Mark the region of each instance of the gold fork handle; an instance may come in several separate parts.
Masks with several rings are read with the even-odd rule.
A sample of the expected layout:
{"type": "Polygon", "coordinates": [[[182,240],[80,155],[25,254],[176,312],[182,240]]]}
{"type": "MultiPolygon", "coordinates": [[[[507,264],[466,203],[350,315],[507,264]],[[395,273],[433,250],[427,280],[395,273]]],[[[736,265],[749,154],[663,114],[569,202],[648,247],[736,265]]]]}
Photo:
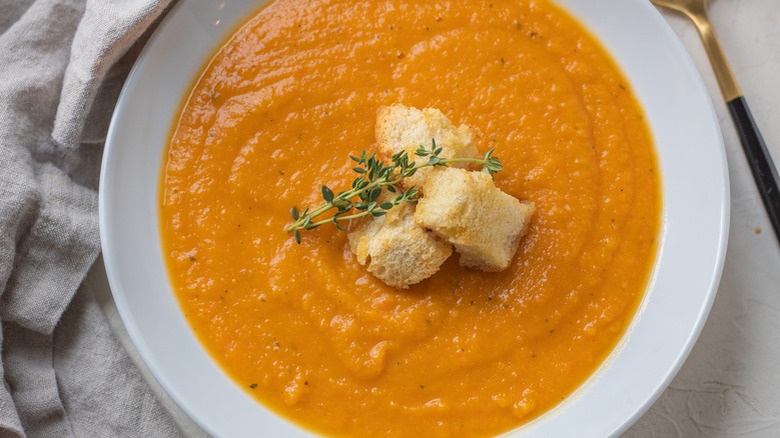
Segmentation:
{"type": "Polygon", "coordinates": [[[686,12],[695,24],[710,60],[720,88],[724,98],[727,102],[742,96],[740,88],[730,68],[716,35],[703,7],[701,9],[693,8],[686,12]]]}

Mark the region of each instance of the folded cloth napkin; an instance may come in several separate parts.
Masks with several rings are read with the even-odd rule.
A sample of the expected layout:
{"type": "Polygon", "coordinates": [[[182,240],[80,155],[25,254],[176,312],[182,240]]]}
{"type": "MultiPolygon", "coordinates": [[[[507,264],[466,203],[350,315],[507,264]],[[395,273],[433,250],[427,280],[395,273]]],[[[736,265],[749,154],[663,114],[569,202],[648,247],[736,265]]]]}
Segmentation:
{"type": "Polygon", "coordinates": [[[171,0],[0,0],[0,321],[0,377],[0,437],[181,436],[180,431],[155,398],[115,338],[93,295],[79,286],[99,253],[96,188],[103,141],[116,98],[140,45],[139,41],[165,10],[171,0]]]}

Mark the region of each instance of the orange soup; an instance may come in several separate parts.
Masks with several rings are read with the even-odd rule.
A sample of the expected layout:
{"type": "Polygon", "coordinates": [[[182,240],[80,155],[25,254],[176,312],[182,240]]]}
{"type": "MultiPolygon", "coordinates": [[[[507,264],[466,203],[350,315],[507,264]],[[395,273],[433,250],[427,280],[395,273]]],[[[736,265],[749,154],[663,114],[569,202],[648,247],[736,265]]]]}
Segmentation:
{"type": "Polygon", "coordinates": [[[653,263],[660,218],[660,189],[653,147],[643,115],[624,77],[594,38],[566,13],[544,0],[435,1],[383,0],[276,0],[247,22],[219,49],[193,87],[174,128],[164,168],[160,213],[162,240],[173,287],[193,331],[226,373],[262,404],[303,427],[331,437],[492,436],[527,422],[564,400],[598,368],[623,335],[642,298],[653,263]],[[501,273],[487,273],[460,268],[454,255],[433,277],[402,291],[389,288],[364,270],[349,249],[346,233],[328,225],[303,233],[300,245],[285,230],[292,206],[318,205],[322,183],[336,190],[349,187],[354,175],[349,155],[373,149],[376,108],[394,103],[440,109],[454,122],[481,129],[480,152],[495,148],[505,167],[495,178],[496,186],[517,198],[534,202],[537,210],[511,266],[501,273]]]}

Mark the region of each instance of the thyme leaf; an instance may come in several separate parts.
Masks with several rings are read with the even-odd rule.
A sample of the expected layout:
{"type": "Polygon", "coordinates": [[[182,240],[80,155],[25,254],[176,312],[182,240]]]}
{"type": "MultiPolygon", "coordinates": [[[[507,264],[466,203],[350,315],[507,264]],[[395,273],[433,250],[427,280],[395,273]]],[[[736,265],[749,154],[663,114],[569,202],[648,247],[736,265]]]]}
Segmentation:
{"type": "Polygon", "coordinates": [[[421,192],[414,186],[402,190],[399,186],[400,182],[412,176],[421,168],[440,166],[446,167],[449,163],[464,162],[482,164],[482,170],[492,176],[503,169],[498,157],[493,156],[494,149],[489,150],[482,158],[445,158],[439,157],[444,148],[437,146],[433,138],[429,149],[422,145],[415,151],[415,156],[426,159],[418,163],[411,160],[406,152],[402,151],[392,156],[390,164],[377,158],[375,153],[369,154],[363,149],[359,157],[350,155],[350,159],[358,164],[352,169],[358,176],[353,181],[350,189],[334,194],[333,190],[324,184],[321,188],[323,204],[315,208],[306,208],[300,213],[296,206],[291,209],[292,224],[286,227],[285,231],[292,232],[297,243],[301,243],[301,230],[310,230],[331,222],[339,229],[347,231],[338,223],[365,216],[380,217],[399,204],[406,202],[417,202],[421,192]],[[378,202],[383,189],[399,194],[389,201],[378,202]],[[330,218],[318,220],[314,219],[334,209],[337,210],[330,218]]]}

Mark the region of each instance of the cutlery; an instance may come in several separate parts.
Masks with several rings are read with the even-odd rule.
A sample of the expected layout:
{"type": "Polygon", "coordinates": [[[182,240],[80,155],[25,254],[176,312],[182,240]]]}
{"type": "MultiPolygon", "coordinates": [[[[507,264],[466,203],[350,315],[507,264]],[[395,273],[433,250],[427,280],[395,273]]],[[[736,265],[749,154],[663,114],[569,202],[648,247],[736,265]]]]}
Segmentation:
{"type": "Polygon", "coordinates": [[[684,14],[693,21],[699,33],[711,63],[721,91],[740,138],[741,144],[777,239],[780,241],[780,178],[758,128],[755,123],[746,101],[730,68],[711,24],[706,14],[707,0],[650,0],[654,5],[678,11],[684,14]]]}

